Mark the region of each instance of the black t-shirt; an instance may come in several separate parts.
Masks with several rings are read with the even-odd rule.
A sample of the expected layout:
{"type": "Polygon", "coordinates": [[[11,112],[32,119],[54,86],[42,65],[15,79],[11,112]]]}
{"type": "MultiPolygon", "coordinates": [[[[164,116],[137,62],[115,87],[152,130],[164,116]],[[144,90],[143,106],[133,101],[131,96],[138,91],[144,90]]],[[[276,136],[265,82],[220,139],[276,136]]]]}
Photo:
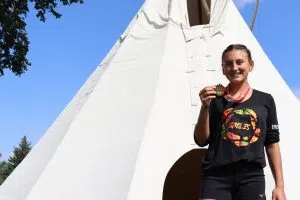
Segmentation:
{"type": "Polygon", "coordinates": [[[223,97],[219,97],[211,101],[210,108],[210,135],[207,141],[209,148],[203,160],[203,166],[205,170],[211,169],[239,162],[256,164],[263,168],[266,166],[264,148],[265,146],[279,141],[279,133],[275,102],[273,98],[270,94],[253,89],[253,93],[249,99],[241,103],[228,101],[223,97]]]}

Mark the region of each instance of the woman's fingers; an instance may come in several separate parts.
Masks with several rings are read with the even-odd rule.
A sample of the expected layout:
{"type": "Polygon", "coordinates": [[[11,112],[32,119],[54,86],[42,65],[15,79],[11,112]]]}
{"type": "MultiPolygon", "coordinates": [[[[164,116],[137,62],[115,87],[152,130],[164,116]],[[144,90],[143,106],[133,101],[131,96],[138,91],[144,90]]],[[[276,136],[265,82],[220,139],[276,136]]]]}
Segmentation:
{"type": "Polygon", "coordinates": [[[207,103],[212,99],[216,98],[216,96],[214,95],[210,95],[212,96],[209,96],[201,98],[202,103],[203,102],[207,102],[207,103]]]}
{"type": "Polygon", "coordinates": [[[207,96],[211,96],[216,95],[216,92],[213,90],[209,91],[203,92],[202,96],[206,97],[207,96]]]}
{"type": "Polygon", "coordinates": [[[204,87],[200,92],[200,93],[211,92],[211,91],[215,92],[215,88],[217,87],[214,86],[207,86],[209,87],[204,87]]]}
{"type": "Polygon", "coordinates": [[[201,100],[210,99],[210,98],[214,98],[216,94],[215,87],[206,87],[202,89],[199,94],[201,100]]]}
{"type": "Polygon", "coordinates": [[[216,97],[216,95],[215,86],[209,86],[204,88],[200,91],[199,96],[202,103],[202,105],[204,105],[208,107],[210,103],[211,99],[217,98],[216,97]]]}

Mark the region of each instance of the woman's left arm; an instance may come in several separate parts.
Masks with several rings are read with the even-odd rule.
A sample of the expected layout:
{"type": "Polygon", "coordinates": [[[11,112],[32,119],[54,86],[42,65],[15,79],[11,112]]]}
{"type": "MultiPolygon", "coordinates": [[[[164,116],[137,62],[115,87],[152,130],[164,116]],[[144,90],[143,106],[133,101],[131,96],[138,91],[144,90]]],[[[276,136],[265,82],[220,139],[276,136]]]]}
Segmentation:
{"type": "Polygon", "coordinates": [[[284,182],[282,166],[281,154],[280,149],[278,141],[277,143],[273,143],[266,146],[266,151],[268,158],[270,167],[272,171],[273,176],[275,181],[275,188],[272,193],[272,200],[286,200],[284,189],[284,182]]]}

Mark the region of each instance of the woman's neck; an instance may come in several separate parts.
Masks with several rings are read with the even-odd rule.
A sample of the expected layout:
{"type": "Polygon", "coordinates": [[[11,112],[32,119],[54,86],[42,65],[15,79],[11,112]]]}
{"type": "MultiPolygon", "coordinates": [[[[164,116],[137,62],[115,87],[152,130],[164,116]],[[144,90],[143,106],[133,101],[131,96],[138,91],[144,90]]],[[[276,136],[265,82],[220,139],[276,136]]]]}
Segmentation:
{"type": "Polygon", "coordinates": [[[248,81],[245,81],[241,83],[229,83],[228,87],[230,95],[233,96],[237,95],[241,92],[247,89],[248,87],[249,89],[249,85],[248,81]]]}

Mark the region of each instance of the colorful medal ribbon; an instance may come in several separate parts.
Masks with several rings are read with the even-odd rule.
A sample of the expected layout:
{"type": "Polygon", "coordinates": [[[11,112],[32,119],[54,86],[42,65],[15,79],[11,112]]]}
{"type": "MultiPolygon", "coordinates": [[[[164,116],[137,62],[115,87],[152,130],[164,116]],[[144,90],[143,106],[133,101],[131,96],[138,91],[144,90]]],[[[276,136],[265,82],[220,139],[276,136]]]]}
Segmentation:
{"type": "Polygon", "coordinates": [[[227,100],[237,102],[242,102],[245,98],[249,92],[250,90],[250,86],[249,86],[240,92],[240,93],[238,97],[232,97],[234,96],[230,95],[229,90],[229,84],[225,89],[225,94],[224,96],[227,100]]]}

